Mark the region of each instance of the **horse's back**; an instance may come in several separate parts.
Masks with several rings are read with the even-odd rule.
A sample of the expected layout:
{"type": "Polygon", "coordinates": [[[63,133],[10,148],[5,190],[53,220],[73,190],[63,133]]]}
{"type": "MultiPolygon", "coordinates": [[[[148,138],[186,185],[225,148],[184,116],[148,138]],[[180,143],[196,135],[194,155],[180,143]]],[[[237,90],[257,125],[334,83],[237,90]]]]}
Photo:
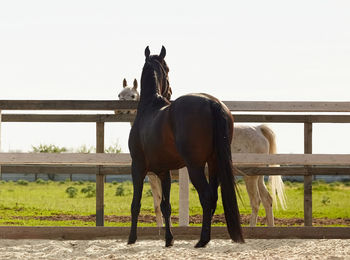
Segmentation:
{"type": "Polygon", "coordinates": [[[201,126],[203,127],[207,126],[207,127],[211,126],[212,115],[211,108],[211,104],[212,100],[211,100],[202,94],[191,94],[185,95],[180,97],[173,102],[170,108],[170,112],[171,120],[175,127],[180,128],[185,125],[191,128],[195,129],[201,126]]]}
{"type": "MultiPolygon", "coordinates": [[[[170,120],[174,134],[175,142],[178,151],[187,161],[197,165],[201,165],[206,162],[213,153],[213,123],[215,119],[213,113],[213,104],[217,104],[224,105],[218,99],[206,94],[188,94],[180,97],[173,102],[169,111],[170,120]]],[[[229,121],[232,129],[232,117],[227,114],[227,120],[229,121]]],[[[224,111],[229,113],[230,112],[224,109],[224,111]]]]}
{"type": "Polygon", "coordinates": [[[269,153],[269,142],[262,132],[259,126],[238,125],[234,125],[234,130],[233,139],[231,147],[233,153],[269,153]]]}

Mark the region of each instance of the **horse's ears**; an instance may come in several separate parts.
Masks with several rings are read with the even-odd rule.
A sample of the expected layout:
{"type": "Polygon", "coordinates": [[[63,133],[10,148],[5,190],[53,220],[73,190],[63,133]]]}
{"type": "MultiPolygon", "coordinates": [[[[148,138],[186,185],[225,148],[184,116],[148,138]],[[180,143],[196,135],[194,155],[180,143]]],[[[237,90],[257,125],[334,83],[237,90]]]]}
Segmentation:
{"type": "MultiPolygon", "coordinates": [[[[164,46],[162,46],[161,52],[159,56],[161,59],[164,59],[166,55],[166,50],[164,46]]],[[[145,50],[145,55],[146,59],[150,56],[150,52],[149,47],[148,45],[145,50]]]]}
{"type": "Polygon", "coordinates": [[[127,85],[127,82],[125,78],[124,78],[123,83],[123,87],[124,89],[127,85]]]}
{"type": "Polygon", "coordinates": [[[164,46],[162,46],[161,52],[159,56],[161,59],[164,59],[166,55],[166,50],[164,46]]]}
{"type": "Polygon", "coordinates": [[[145,55],[146,59],[150,56],[150,52],[149,47],[148,45],[145,50],[145,55]]]}
{"type": "Polygon", "coordinates": [[[133,85],[133,89],[136,90],[138,85],[137,79],[134,79],[133,85]]]}

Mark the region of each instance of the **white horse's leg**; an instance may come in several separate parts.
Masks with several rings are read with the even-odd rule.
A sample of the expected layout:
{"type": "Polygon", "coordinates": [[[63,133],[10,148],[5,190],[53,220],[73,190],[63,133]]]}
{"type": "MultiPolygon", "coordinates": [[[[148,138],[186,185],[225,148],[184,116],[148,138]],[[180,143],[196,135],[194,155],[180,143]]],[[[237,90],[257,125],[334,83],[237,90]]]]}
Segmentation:
{"type": "Polygon", "coordinates": [[[263,205],[265,209],[266,217],[267,221],[267,225],[271,227],[274,226],[274,221],[273,210],[272,206],[273,200],[266,187],[264,181],[264,176],[259,176],[258,181],[258,185],[260,197],[263,205]]]}
{"type": "Polygon", "coordinates": [[[260,199],[258,187],[258,177],[260,176],[244,176],[244,179],[249,197],[250,203],[252,210],[250,221],[250,226],[252,227],[256,226],[257,222],[258,213],[260,204],[260,199]]]}
{"type": "Polygon", "coordinates": [[[154,206],[156,217],[157,226],[160,227],[164,226],[163,225],[163,220],[160,206],[162,198],[162,191],[161,182],[159,178],[153,173],[148,172],[150,173],[148,173],[149,182],[151,186],[152,194],[153,194],[154,206]]]}

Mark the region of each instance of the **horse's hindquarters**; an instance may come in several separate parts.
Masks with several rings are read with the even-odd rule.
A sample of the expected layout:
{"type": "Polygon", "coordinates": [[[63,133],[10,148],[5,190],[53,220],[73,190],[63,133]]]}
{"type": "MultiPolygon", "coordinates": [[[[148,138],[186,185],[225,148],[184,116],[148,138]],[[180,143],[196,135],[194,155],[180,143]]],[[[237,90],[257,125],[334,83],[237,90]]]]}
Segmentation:
{"type": "MultiPolygon", "coordinates": [[[[188,164],[190,162],[198,166],[203,166],[213,154],[213,126],[216,119],[213,115],[212,108],[212,103],[217,101],[198,95],[185,95],[174,101],[170,109],[170,116],[173,128],[176,146],[179,152],[188,164]]],[[[232,120],[229,121],[232,125],[232,120]]]]}

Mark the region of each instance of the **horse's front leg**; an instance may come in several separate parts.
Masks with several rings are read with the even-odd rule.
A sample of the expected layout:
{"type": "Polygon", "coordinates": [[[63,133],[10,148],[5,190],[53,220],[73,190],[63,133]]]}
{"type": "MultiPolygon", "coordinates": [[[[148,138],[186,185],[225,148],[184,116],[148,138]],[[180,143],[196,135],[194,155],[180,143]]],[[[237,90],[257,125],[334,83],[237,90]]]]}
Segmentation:
{"type": "Polygon", "coordinates": [[[143,188],[144,180],[146,173],[146,171],[144,167],[140,167],[140,166],[133,162],[132,165],[132,169],[133,191],[133,198],[131,208],[131,217],[132,215],[131,224],[131,228],[129,237],[128,242],[128,244],[132,244],[136,242],[137,238],[137,224],[141,206],[141,201],[143,188]]]}
{"type": "Polygon", "coordinates": [[[161,176],[162,189],[162,193],[161,210],[165,221],[165,225],[166,231],[165,233],[166,247],[169,247],[173,245],[173,236],[170,228],[171,222],[170,218],[171,216],[170,194],[171,184],[171,180],[170,171],[166,171],[164,175],[161,176]]]}

